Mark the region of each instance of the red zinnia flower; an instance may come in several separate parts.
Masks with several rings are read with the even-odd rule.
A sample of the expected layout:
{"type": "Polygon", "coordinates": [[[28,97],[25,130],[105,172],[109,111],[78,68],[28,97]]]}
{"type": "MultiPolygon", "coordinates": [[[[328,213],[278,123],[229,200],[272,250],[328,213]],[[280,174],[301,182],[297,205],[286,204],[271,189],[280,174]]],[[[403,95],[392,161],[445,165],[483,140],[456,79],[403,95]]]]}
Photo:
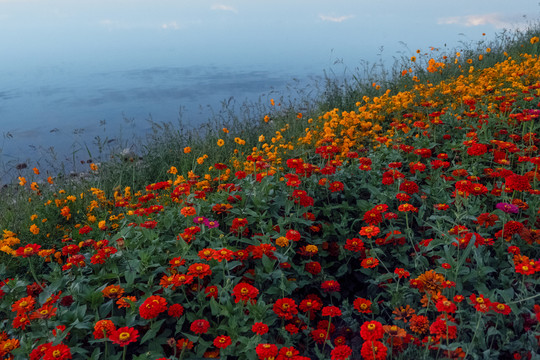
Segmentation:
{"type": "Polygon", "coordinates": [[[49,347],[45,352],[43,355],[43,360],[57,360],[72,359],[72,355],[68,346],[62,343],[58,344],[59,345],[49,347]]]}
{"type": "Polygon", "coordinates": [[[364,268],[374,268],[379,265],[379,260],[375,258],[369,257],[370,258],[363,259],[361,263],[361,266],[364,268]]]}
{"type": "Polygon", "coordinates": [[[222,335],[217,337],[216,337],[213,342],[214,346],[215,346],[218,348],[223,349],[227,347],[232,344],[231,338],[228,336],[222,335]]]}
{"type": "Polygon", "coordinates": [[[141,304],[139,308],[140,316],[145,319],[153,319],[157,317],[161,313],[167,310],[167,301],[162,297],[157,295],[153,295],[148,298],[141,304]]]}
{"type": "Polygon", "coordinates": [[[190,327],[190,330],[194,332],[196,334],[205,334],[208,330],[210,326],[210,324],[207,320],[203,319],[200,319],[193,321],[190,327]]]}
{"type": "Polygon", "coordinates": [[[367,224],[372,225],[376,225],[382,222],[382,213],[375,209],[373,209],[368,211],[364,214],[363,219],[367,224]]]}
{"type": "Polygon", "coordinates": [[[183,314],[184,310],[184,307],[180,304],[171,304],[173,305],[169,306],[168,313],[169,316],[174,317],[179,317],[183,314]]]}
{"type": "Polygon", "coordinates": [[[371,313],[371,301],[368,300],[363,298],[356,298],[353,303],[354,308],[359,312],[362,313],[371,313]]]}
{"type": "Polygon", "coordinates": [[[93,335],[95,339],[102,339],[108,337],[115,331],[116,331],[116,327],[115,326],[111,320],[98,320],[94,326],[94,330],[93,335]]]}
{"type": "Polygon", "coordinates": [[[364,360],[382,360],[386,359],[387,355],[387,348],[382,342],[378,341],[366,341],[362,346],[361,350],[361,354],[364,360]]]}
{"type": "Polygon", "coordinates": [[[372,237],[377,235],[380,231],[380,230],[377,226],[369,225],[371,226],[363,227],[362,227],[359,233],[361,235],[369,237],[367,238],[372,238],[372,237]]]}
{"type": "Polygon", "coordinates": [[[276,315],[287,320],[291,320],[298,312],[297,306],[293,299],[287,298],[283,298],[276,301],[273,306],[273,310],[276,315]]]}
{"type": "Polygon", "coordinates": [[[276,345],[274,344],[258,344],[255,350],[259,359],[260,360],[265,360],[274,359],[278,354],[278,349],[276,345]]]}
{"type": "Polygon", "coordinates": [[[346,240],[346,244],[342,247],[344,247],[344,249],[355,252],[359,252],[364,250],[364,244],[362,240],[357,238],[352,238],[354,239],[348,239],[346,240]]]}
{"type": "Polygon", "coordinates": [[[288,230],[285,236],[288,240],[293,241],[298,241],[301,239],[301,235],[298,231],[291,229],[289,230],[288,230]]]}
{"type": "Polygon", "coordinates": [[[35,244],[27,244],[27,245],[23,247],[19,247],[16,251],[16,256],[20,257],[21,256],[26,258],[36,254],[38,253],[40,248],[41,248],[41,245],[35,244]]]}
{"type": "Polygon", "coordinates": [[[384,333],[384,329],[381,323],[373,320],[374,321],[368,321],[363,323],[360,330],[360,334],[363,339],[368,341],[377,340],[383,337],[384,333]]]}
{"type": "Polygon", "coordinates": [[[209,265],[207,264],[200,263],[196,263],[191,265],[188,269],[188,275],[192,275],[196,277],[203,278],[212,274],[212,270],[211,270],[209,265]]]}
{"type": "Polygon", "coordinates": [[[341,311],[338,307],[334,306],[327,306],[323,308],[322,309],[322,316],[327,316],[331,317],[340,316],[342,315],[341,311]]]}
{"type": "Polygon", "coordinates": [[[495,302],[491,304],[492,309],[496,312],[504,315],[508,315],[511,313],[511,309],[508,305],[501,303],[495,302]]]}
{"type": "Polygon", "coordinates": [[[331,352],[331,360],[347,360],[352,354],[352,350],[349,346],[345,345],[337,345],[331,352]]]}
{"type": "Polygon", "coordinates": [[[18,315],[21,314],[28,313],[34,310],[35,300],[32,296],[28,296],[22,298],[15,302],[12,306],[12,311],[17,313],[18,315]]]}
{"type": "Polygon", "coordinates": [[[123,327],[118,329],[111,334],[109,338],[112,342],[119,345],[123,347],[127,345],[132,342],[135,342],[138,338],[139,336],[138,331],[133,328],[127,327],[123,327]]]}
{"type": "Polygon", "coordinates": [[[312,331],[311,330],[311,335],[314,341],[319,344],[323,344],[328,338],[328,334],[326,330],[327,329],[316,329],[312,331]]]}
{"type": "Polygon", "coordinates": [[[247,283],[242,282],[238,284],[233,288],[233,296],[235,296],[235,304],[241,301],[245,303],[249,301],[252,303],[256,303],[255,297],[259,294],[259,290],[253,286],[247,283]]]}
{"type": "Polygon", "coordinates": [[[263,335],[267,333],[269,329],[267,325],[261,322],[257,322],[252,326],[251,330],[258,335],[263,335]]]}
{"type": "Polygon", "coordinates": [[[297,359],[299,352],[298,350],[291,346],[292,347],[282,347],[279,351],[278,356],[275,360],[297,359]]]}
{"type": "Polygon", "coordinates": [[[326,292],[339,292],[340,290],[340,285],[337,281],[333,280],[327,280],[329,281],[324,281],[321,285],[321,289],[326,292]]]}
{"type": "Polygon", "coordinates": [[[330,182],[329,189],[332,192],[343,191],[344,187],[344,185],[343,183],[338,181],[335,181],[331,183],[330,182]]]}

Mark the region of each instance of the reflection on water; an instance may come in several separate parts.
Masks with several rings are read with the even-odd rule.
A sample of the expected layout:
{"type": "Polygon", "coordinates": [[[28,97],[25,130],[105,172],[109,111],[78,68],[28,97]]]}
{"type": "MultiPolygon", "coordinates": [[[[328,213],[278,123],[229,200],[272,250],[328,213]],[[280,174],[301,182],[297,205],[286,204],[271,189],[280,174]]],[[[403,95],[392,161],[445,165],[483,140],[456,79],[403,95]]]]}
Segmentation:
{"type": "MultiPolygon", "coordinates": [[[[151,122],[176,122],[181,115],[183,124],[193,127],[209,120],[220,104],[233,98],[238,105],[244,102],[269,102],[270,97],[279,97],[285,93],[286,85],[293,83],[293,76],[284,71],[263,71],[259,69],[235,69],[212,66],[189,66],[185,67],[156,67],[108,72],[82,73],[65,69],[50,69],[49,73],[43,72],[33,81],[27,81],[17,84],[3,83],[0,89],[0,112],[1,126],[0,153],[2,162],[17,163],[28,161],[37,162],[51,156],[57,160],[73,163],[74,156],[86,158],[98,152],[96,141],[116,141],[140,137],[150,130],[151,122]]],[[[321,81],[315,75],[304,74],[305,82],[321,81]]]]}

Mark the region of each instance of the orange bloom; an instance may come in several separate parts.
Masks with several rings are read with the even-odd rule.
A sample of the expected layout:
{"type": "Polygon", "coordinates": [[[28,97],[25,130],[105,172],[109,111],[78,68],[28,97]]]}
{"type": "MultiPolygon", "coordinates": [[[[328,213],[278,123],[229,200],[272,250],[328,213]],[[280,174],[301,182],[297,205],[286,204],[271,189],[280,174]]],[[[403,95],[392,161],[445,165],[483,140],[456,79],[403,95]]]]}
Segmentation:
{"type": "Polygon", "coordinates": [[[180,213],[186,217],[196,215],[196,209],[194,207],[186,206],[188,207],[183,207],[180,212],[182,212],[180,213]]]}
{"type": "Polygon", "coordinates": [[[117,299],[121,297],[125,291],[124,290],[121,286],[117,285],[110,285],[106,287],[102,290],[102,292],[104,297],[112,299],[117,299]]]}
{"type": "Polygon", "coordinates": [[[380,231],[379,227],[371,225],[370,226],[364,227],[362,227],[359,233],[359,234],[363,236],[367,236],[368,238],[372,238],[372,237],[377,235],[380,231]]]}

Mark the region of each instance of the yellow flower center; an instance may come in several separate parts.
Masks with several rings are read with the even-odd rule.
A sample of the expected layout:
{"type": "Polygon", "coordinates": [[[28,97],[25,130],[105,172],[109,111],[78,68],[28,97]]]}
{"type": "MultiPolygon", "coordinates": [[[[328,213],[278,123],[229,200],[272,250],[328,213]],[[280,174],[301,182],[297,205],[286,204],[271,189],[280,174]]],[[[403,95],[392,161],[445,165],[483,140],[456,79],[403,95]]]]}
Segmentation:
{"type": "Polygon", "coordinates": [[[376,326],[375,324],[371,323],[366,327],[371,331],[375,330],[376,326]]]}
{"type": "Polygon", "coordinates": [[[119,339],[122,341],[128,340],[130,337],[130,333],[128,332],[122,332],[121,334],[120,332],[119,339]]]}

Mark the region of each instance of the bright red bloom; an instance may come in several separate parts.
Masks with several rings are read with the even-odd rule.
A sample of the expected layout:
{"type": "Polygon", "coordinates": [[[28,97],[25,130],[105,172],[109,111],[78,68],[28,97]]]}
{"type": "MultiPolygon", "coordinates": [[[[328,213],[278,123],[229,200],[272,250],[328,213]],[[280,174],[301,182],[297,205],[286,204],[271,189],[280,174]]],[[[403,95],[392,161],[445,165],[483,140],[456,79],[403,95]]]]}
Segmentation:
{"type": "Polygon", "coordinates": [[[363,236],[367,236],[368,238],[372,238],[372,237],[377,235],[380,231],[379,227],[371,225],[370,226],[364,227],[362,227],[359,233],[359,234],[363,236]]]}
{"type": "Polygon", "coordinates": [[[371,209],[364,214],[363,219],[367,224],[372,225],[376,225],[382,222],[382,213],[379,211],[375,209],[371,209]]]}
{"type": "Polygon", "coordinates": [[[161,312],[167,311],[167,301],[162,297],[157,295],[153,295],[148,298],[140,305],[139,310],[140,316],[145,319],[153,319],[157,317],[161,312]]]}
{"type": "Polygon", "coordinates": [[[454,313],[457,309],[457,307],[454,303],[449,300],[445,298],[441,298],[437,301],[436,305],[437,311],[442,312],[450,313],[454,313]]]}
{"type": "Polygon", "coordinates": [[[361,239],[355,238],[352,239],[348,239],[347,238],[346,243],[343,247],[347,250],[354,252],[359,252],[365,250],[364,243],[361,239]]]}
{"type": "Polygon", "coordinates": [[[327,306],[323,308],[322,307],[322,311],[321,315],[324,316],[334,317],[337,316],[341,316],[342,314],[341,310],[338,307],[334,306],[327,306]]]}
{"type": "Polygon", "coordinates": [[[287,320],[291,320],[298,312],[297,306],[293,299],[287,298],[283,298],[276,301],[273,306],[273,310],[276,315],[287,320]]]}
{"type": "Polygon", "coordinates": [[[523,176],[515,174],[508,176],[504,179],[506,180],[505,185],[505,190],[508,191],[525,191],[530,189],[531,187],[528,176],[523,175],[523,176]]]}
{"type": "Polygon", "coordinates": [[[278,354],[278,349],[276,345],[274,344],[260,344],[258,345],[257,345],[255,350],[259,359],[260,360],[267,360],[274,359],[278,354]]]}
{"type": "Polygon", "coordinates": [[[214,346],[215,346],[218,348],[223,349],[227,347],[232,344],[232,341],[230,337],[228,336],[223,335],[216,337],[213,342],[214,346]]]}
{"type": "Polygon", "coordinates": [[[345,345],[337,345],[331,352],[331,360],[347,360],[352,354],[352,350],[349,346],[345,345]]]}
{"type": "Polygon", "coordinates": [[[252,303],[256,303],[256,298],[259,293],[259,290],[253,286],[244,282],[237,284],[233,289],[233,296],[235,296],[235,304],[241,301],[245,303],[248,301],[252,303]]]}
{"type": "Polygon", "coordinates": [[[510,306],[507,305],[502,303],[494,302],[492,303],[491,304],[491,308],[496,312],[500,314],[507,315],[511,314],[511,310],[510,306]]]}
{"type": "Polygon", "coordinates": [[[333,280],[326,280],[328,281],[324,281],[321,285],[321,289],[325,292],[339,292],[340,290],[340,285],[337,281],[333,280]]]}
{"type": "Polygon", "coordinates": [[[374,268],[379,265],[379,260],[375,258],[369,257],[370,258],[363,259],[361,263],[361,266],[364,268],[374,268]]]}
{"type": "Polygon", "coordinates": [[[378,341],[371,341],[371,340],[363,343],[361,350],[361,354],[364,360],[382,360],[386,359],[387,355],[387,348],[382,342],[378,341]]]}
{"type": "Polygon", "coordinates": [[[217,286],[213,285],[205,288],[205,291],[206,297],[212,297],[216,299],[217,299],[218,295],[218,290],[217,286]]]}
{"type": "Polygon", "coordinates": [[[21,257],[21,256],[26,258],[36,254],[38,253],[40,248],[41,248],[41,245],[35,244],[27,244],[27,245],[23,247],[19,247],[16,251],[16,256],[21,257]]]}
{"type": "Polygon", "coordinates": [[[191,325],[190,326],[190,330],[196,334],[205,334],[208,330],[210,326],[210,324],[207,320],[203,319],[200,319],[193,321],[191,325]]]}
{"type": "Polygon", "coordinates": [[[211,270],[209,265],[207,264],[200,263],[196,263],[191,265],[188,269],[188,275],[191,275],[195,277],[201,278],[201,279],[212,274],[212,270],[211,270]]]}
{"type": "Polygon", "coordinates": [[[184,307],[180,304],[172,304],[168,309],[168,315],[172,317],[179,317],[183,314],[184,310],[184,307]]]}
{"type": "Polygon", "coordinates": [[[457,326],[448,324],[448,321],[454,322],[454,319],[451,318],[447,320],[447,319],[439,317],[431,324],[430,329],[430,333],[437,336],[438,338],[447,339],[455,339],[457,336],[457,326]]]}
{"type": "Polygon", "coordinates": [[[57,345],[49,347],[45,352],[43,355],[43,360],[57,360],[72,359],[72,355],[70,349],[67,345],[61,343],[57,345]]]}
{"type": "Polygon", "coordinates": [[[21,314],[28,313],[34,310],[35,300],[32,296],[28,296],[22,298],[15,302],[12,306],[12,311],[17,313],[18,315],[21,314]]]}
{"type": "Polygon", "coordinates": [[[487,145],[478,143],[473,143],[467,150],[467,154],[471,156],[479,156],[485,154],[488,150],[488,149],[487,145]]]}
{"type": "Polygon", "coordinates": [[[328,334],[326,329],[316,329],[312,331],[311,330],[311,335],[314,341],[319,344],[323,344],[328,338],[328,334]]]}
{"type": "Polygon", "coordinates": [[[104,319],[106,320],[98,320],[94,326],[94,330],[93,335],[95,339],[102,339],[111,336],[111,335],[115,330],[116,332],[116,328],[112,321],[110,320],[104,319]]]}
{"type": "Polygon", "coordinates": [[[394,271],[394,273],[398,275],[399,278],[408,277],[410,276],[410,273],[404,269],[402,268],[396,268],[394,271]]]}
{"type": "Polygon", "coordinates": [[[38,347],[33,350],[32,351],[30,354],[30,360],[38,360],[42,359],[46,351],[52,346],[52,342],[51,342],[39,345],[38,346],[38,347]]]}
{"type": "Polygon", "coordinates": [[[332,192],[343,191],[344,189],[344,185],[343,183],[338,181],[335,181],[331,183],[330,182],[329,189],[332,192]]]}
{"type": "Polygon", "coordinates": [[[291,229],[289,230],[288,230],[285,236],[288,240],[293,241],[298,241],[301,239],[301,235],[298,231],[291,229]]]}
{"type": "Polygon", "coordinates": [[[279,351],[278,355],[275,360],[280,360],[293,359],[293,360],[297,359],[299,352],[298,350],[291,346],[292,347],[282,347],[279,351]]]}
{"type": "Polygon", "coordinates": [[[26,330],[25,329],[28,324],[30,324],[30,320],[27,314],[23,313],[21,314],[17,314],[12,323],[13,328],[21,328],[22,330],[26,330]]]}
{"type": "Polygon", "coordinates": [[[408,181],[406,181],[402,182],[399,187],[399,191],[403,191],[409,195],[411,195],[416,193],[419,191],[419,187],[418,186],[415,182],[406,180],[408,181]]]}
{"type": "Polygon", "coordinates": [[[309,312],[313,313],[316,311],[320,310],[322,307],[322,303],[314,299],[305,299],[300,302],[299,309],[303,312],[309,312]]]}
{"type": "Polygon", "coordinates": [[[353,306],[358,312],[363,313],[372,313],[371,309],[371,305],[372,305],[371,301],[363,298],[356,298],[353,303],[353,306]]]}
{"type": "Polygon", "coordinates": [[[261,322],[257,322],[252,326],[251,330],[258,335],[263,335],[267,333],[269,329],[267,325],[261,322]]]}
{"type": "Polygon", "coordinates": [[[363,339],[367,341],[370,341],[377,340],[383,337],[384,333],[384,329],[381,323],[373,320],[374,321],[368,321],[363,323],[360,330],[360,334],[363,339]]]}
{"type": "Polygon", "coordinates": [[[109,338],[112,342],[119,345],[123,347],[129,344],[129,343],[137,341],[139,335],[137,330],[133,328],[129,327],[123,327],[118,329],[111,334],[109,338]]]}

